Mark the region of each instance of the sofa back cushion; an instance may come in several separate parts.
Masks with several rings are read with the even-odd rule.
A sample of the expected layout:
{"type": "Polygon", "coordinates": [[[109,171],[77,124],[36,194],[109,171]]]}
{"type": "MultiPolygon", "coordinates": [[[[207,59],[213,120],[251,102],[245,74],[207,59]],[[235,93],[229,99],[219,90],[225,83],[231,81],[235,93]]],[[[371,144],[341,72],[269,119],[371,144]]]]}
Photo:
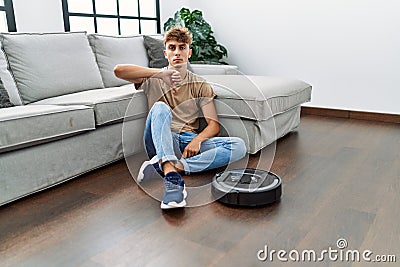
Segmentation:
{"type": "Polygon", "coordinates": [[[10,101],[9,96],[6,90],[3,85],[1,78],[0,79],[0,108],[2,108],[11,107],[15,105],[10,101]]]}
{"type": "Polygon", "coordinates": [[[11,102],[15,105],[22,105],[22,103],[15,81],[10,72],[9,69],[8,63],[5,57],[5,55],[2,49],[0,51],[0,78],[2,81],[3,85],[9,96],[11,102]]]}
{"type": "Polygon", "coordinates": [[[99,88],[104,88],[100,73],[93,53],[91,49],[85,32],[67,33],[21,33],[14,34],[4,33],[1,35],[3,48],[10,66],[11,71],[15,79],[23,103],[26,104],[50,97],[99,88]]]}
{"type": "Polygon", "coordinates": [[[165,50],[163,37],[162,35],[152,36],[145,35],[144,37],[143,35],[144,41],[144,45],[147,51],[147,53],[149,60],[149,67],[154,68],[161,68],[165,67],[169,64],[167,59],[164,55],[164,48],[165,50]]]}
{"type": "Polygon", "coordinates": [[[96,56],[96,58],[105,87],[113,87],[128,84],[129,82],[115,77],[113,70],[117,64],[134,64],[142,66],[148,66],[148,60],[145,48],[143,42],[143,37],[139,35],[137,36],[109,36],[97,34],[89,34],[88,37],[92,48],[96,56]]]}

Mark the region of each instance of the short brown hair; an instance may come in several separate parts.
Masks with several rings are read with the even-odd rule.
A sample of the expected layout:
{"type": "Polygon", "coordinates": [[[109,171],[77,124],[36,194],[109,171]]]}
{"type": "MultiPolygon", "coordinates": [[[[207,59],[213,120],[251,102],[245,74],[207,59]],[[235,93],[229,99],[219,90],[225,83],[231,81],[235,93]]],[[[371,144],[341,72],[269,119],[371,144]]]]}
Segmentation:
{"type": "Polygon", "coordinates": [[[180,26],[175,26],[166,32],[164,39],[164,45],[169,41],[173,40],[191,45],[192,43],[192,35],[188,29],[184,27],[180,26]]]}

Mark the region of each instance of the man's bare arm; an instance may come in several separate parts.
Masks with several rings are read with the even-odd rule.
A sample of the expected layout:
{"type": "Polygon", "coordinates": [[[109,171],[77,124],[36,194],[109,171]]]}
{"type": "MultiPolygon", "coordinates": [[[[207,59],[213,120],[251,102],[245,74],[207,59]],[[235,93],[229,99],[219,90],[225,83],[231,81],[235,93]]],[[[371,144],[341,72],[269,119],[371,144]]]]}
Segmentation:
{"type": "Polygon", "coordinates": [[[119,64],[115,66],[114,71],[115,76],[121,79],[123,79],[133,83],[136,85],[140,85],[144,79],[152,77],[159,78],[165,82],[172,87],[178,84],[182,81],[180,73],[176,70],[168,69],[163,69],[149,68],[136,65],[126,64],[119,64]]]}

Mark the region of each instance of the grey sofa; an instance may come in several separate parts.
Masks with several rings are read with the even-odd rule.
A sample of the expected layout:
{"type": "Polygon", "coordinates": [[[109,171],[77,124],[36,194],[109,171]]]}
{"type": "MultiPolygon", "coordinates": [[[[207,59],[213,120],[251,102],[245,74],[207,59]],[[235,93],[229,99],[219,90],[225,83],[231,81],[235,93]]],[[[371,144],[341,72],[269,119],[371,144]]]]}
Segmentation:
{"type": "MultiPolygon", "coordinates": [[[[143,36],[118,37],[76,32],[72,33],[33,33],[1,34],[0,71],[0,78],[14,106],[0,109],[0,206],[25,196],[61,183],[99,167],[121,159],[126,155],[143,152],[143,129],[148,109],[145,95],[131,84],[114,76],[113,69],[116,64],[127,63],[142,65],[149,65],[149,56],[143,42],[143,36]]],[[[237,66],[211,65],[192,65],[193,72],[203,76],[212,83],[217,94],[216,105],[218,114],[223,130],[220,134],[238,136],[245,139],[249,153],[255,153],[275,140],[296,128],[300,120],[300,105],[311,98],[311,86],[303,81],[259,76],[250,76],[240,75],[237,66]]]]}

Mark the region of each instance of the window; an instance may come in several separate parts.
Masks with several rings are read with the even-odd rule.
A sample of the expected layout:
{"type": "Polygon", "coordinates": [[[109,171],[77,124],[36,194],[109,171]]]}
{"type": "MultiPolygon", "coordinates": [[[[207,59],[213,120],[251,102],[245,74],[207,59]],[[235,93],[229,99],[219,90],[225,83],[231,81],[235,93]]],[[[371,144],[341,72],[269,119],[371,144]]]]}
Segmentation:
{"type": "Polygon", "coordinates": [[[16,27],[14,13],[13,5],[12,0],[0,0],[0,32],[16,32],[16,27]]]}
{"type": "Polygon", "coordinates": [[[161,32],[160,19],[159,0],[62,0],[62,4],[64,17],[64,25],[65,31],[86,31],[89,33],[98,33],[110,35],[152,34],[161,32]]]}

